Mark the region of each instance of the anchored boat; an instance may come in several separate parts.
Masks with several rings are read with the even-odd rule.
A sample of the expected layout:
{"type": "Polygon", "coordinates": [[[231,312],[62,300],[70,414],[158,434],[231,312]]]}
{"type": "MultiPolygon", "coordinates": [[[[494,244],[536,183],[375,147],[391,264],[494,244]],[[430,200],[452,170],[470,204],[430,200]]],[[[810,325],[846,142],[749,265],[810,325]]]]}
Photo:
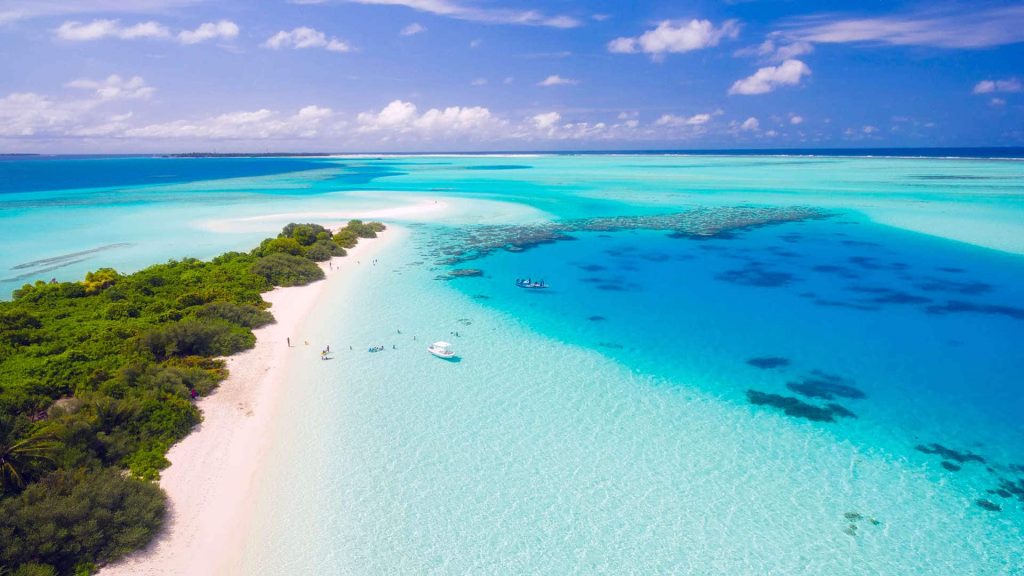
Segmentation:
{"type": "Polygon", "coordinates": [[[548,286],[543,280],[537,281],[532,281],[529,279],[516,279],[515,285],[519,287],[526,289],[541,289],[548,288],[548,286]]]}
{"type": "Polygon", "coordinates": [[[432,354],[437,357],[448,360],[455,358],[455,354],[450,343],[442,341],[438,341],[430,345],[427,350],[432,354]]]}

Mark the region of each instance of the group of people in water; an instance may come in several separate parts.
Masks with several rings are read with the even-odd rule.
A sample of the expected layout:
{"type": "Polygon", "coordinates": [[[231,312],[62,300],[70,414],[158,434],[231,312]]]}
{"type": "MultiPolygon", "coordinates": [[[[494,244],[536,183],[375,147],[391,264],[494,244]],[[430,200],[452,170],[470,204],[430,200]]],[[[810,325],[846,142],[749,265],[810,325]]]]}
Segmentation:
{"type": "MultiPolygon", "coordinates": [[[[320,356],[322,360],[328,360],[332,359],[330,345],[328,345],[321,351],[320,356]]],[[[373,353],[380,352],[386,350],[385,346],[382,344],[368,348],[368,352],[373,353]]],[[[289,347],[291,347],[291,341],[290,337],[286,337],[286,342],[289,347]]],[[[392,343],[392,349],[397,349],[396,345],[392,343]]],[[[307,340],[303,343],[308,346],[310,342],[307,340]]],[[[349,345],[349,350],[353,350],[353,347],[349,345]]],[[[401,329],[396,332],[402,334],[401,329]]],[[[417,337],[413,336],[413,340],[415,341],[417,337]]],[[[453,333],[457,336],[459,334],[453,333]]]]}

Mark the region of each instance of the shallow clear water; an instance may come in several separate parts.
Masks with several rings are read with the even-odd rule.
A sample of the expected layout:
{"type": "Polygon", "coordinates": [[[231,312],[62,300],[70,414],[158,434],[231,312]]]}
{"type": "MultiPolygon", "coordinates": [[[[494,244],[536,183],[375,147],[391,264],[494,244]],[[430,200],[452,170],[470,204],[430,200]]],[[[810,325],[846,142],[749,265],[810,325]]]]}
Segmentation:
{"type": "Polygon", "coordinates": [[[289,220],[392,206],[418,199],[443,199],[454,208],[443,220],[421,224],[415,215],[401,219],[409,234],[359,276],[359,286],[340,284],[306,327],[281,414],[254,505],[240,572],[263,574],[327,572],[370,573],[1017,574],[1024,563],[1024,502],[1003,483],[1024,481],[1024,347],[1024,162],[974,160],[619,156],[607,157],[323,159],[279,166],[212,168],[204,180],[191,165],[178,181],[141,185],[132,179],[155,171],[145,165],[105,184],[90,165],[93,188],[12,190],[0,197],[4,274],[4,292],[40,275],[73,278],[104,264],[130,270],[158,260],[248,247],[289,220]],[[824,207],[831,217],[740,231],[726,238],[696,240],[654,231],[587,232],[521,252],[500,251],[459,265],[481,269],[484,276],[446,280],[439,250],[458,242],[465,228],[742,205],[824,207]],[[759,393],[778,395],[831,411],[830,423],[750,402],[759,393]],[[448,364],[425,354],[427,342],[452,339],[463,361],[448,364]],[[512,284],[517,277],[544,278],[552,288],[528,292],[512,284]],[[333,362],[318,361],[319,345],[339,350],[333,362]],[[377,343],[389,349],[374,355],[364,350],[377,343]],[[1002,508],[986,511],[979,498],[1002,508]]]}

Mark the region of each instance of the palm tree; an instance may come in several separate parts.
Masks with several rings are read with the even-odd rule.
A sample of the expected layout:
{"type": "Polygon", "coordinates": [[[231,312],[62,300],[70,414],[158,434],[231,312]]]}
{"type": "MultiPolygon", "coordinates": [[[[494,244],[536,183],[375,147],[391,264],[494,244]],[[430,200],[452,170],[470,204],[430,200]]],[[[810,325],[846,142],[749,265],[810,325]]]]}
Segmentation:
{"type": "Polygon", "coordinates": [[[0,419],[0,494],[25,486],[25,475],[30,465],[40,460],[52,462],[50,454],[58,444],[51,433],[47,430],[40,430],[24,438],[18,439],[15,434],[14,418],[0,419]]]}

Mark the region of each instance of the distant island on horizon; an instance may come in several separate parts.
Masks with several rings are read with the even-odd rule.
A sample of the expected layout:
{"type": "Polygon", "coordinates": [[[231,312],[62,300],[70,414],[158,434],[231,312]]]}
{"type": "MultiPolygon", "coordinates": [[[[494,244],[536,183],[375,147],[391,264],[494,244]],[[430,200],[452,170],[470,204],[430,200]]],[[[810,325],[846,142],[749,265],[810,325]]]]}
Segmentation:
{"type": "Polygon", "coordinates": [[[469,156],[524,155],[709,155],[794,156],[891,157],[1014,159],[1024,159],[1024,147],[1014,146],[1000,147],[996,146],[968,147],[887,147],[865,148],[784,148],[690,149],[542,150],[445,151],[390,151],[340,152],[334,151],[282,152],[191,152],[169,153],[112,154],[52,154],[30,153],[0,153],[0,158],[50,158],[55,156],[70,157],[134,157],[189,158],[261,158],[347,156],[431,156],[446,155],[469,156]]]}

